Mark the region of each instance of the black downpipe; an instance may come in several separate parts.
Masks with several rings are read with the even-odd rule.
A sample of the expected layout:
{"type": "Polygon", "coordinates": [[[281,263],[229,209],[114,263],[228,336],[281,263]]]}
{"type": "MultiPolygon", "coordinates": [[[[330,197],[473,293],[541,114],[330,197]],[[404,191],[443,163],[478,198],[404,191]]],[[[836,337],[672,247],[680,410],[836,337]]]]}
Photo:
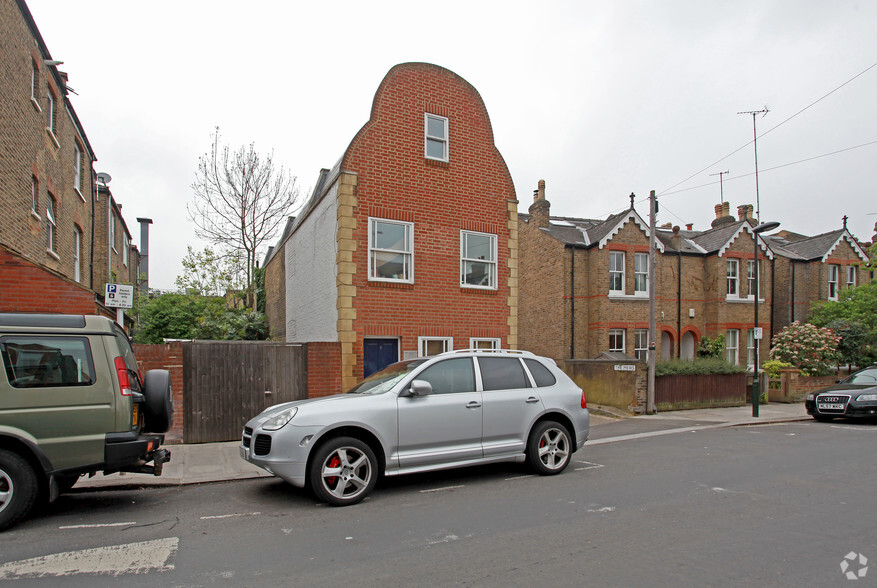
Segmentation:
{"type": "Polygon", "coordinates": [[[769,348],[770,350],[770,342],[774,334],[775,322],[775,296],[776,292],[775,279],[775,266],[776,258],[771,259],[771,301],[769,307],[771,309],[770,318],[769,348]]]}
{"type": "Polygon", "coordinates": [[[677,252],[677,318],[677,351],[676,358],[681,360],[681,319],[682,315],[681,304],[682,277],[681,274],[682,266],[681,245],[680,248],[677,252]]]}
{"type": "Polygon", "coordinates": [[[790,325],[795,319],[795,298],[796,300],[795,291],[796,264],[793,260],[790,262],[791,270],[791,286],[790,309],[790,325]]]}
{"type": "Polygon", "coordinates": [[[570,305],[570,310],[571,314],[570,321],[570,332],[571,336],[570,345],[570,359],[575,359],[575,248],[570,246],[571,258],[570,287],[571,288],[570,305]]]}

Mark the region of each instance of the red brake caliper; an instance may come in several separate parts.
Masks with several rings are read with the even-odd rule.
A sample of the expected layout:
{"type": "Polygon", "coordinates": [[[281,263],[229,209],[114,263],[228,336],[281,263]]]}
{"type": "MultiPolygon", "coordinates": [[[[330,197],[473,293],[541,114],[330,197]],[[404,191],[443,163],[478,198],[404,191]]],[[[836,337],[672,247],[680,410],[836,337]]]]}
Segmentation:
{"type": "MultiPolygon", "coordinates": [[[[336,468],[340,466],[341,462],[340,458],[336,455],[334,455],[328,464],[328,468],[336,468]]],[[[327,478],[327,483],[331,486],[335,486],[337,479],[334,475],[327,478]]]]}

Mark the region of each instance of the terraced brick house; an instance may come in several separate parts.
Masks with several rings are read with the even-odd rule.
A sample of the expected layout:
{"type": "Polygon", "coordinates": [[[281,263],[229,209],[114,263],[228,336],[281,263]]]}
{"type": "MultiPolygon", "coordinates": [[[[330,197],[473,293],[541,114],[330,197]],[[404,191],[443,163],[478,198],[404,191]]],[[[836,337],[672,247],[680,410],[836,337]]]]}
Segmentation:
{"type": "Polygon", "coordinates": [[[759,325],[763,330],[759,356],[766,357],[771,336],[794,320],[805,319],[812,301],[837,298],[838,290],[873,280],[872,274],[857,265],[869,258],[846,227],[811,238],[786,232],[760,238],[756,260],[752,205],[738,206],[738,218],[731,216],[729,203],[718,204],[711,228],[700,231],[668,226],[656,228],[656,285],[648,283],[649,223],[634,208],[632,196],[630,209],[602,220],[551,216],[544,182],[540,182],[528,214],[520,214],[519,247],[521,279],[519,314],[519,342],[522,348],[557,359],[589,359],[605,353],[619,353],[645,360],[648,347],[648,291],[655,286],[658,358],[694,358],[700,337],[725,335],[725,357],[732,363],[753,366],[755,345],[753,302],[757,294],[760,306],[759,325]],[[755,293],[755,264],[759,265],[759,293],[755,293]]]}

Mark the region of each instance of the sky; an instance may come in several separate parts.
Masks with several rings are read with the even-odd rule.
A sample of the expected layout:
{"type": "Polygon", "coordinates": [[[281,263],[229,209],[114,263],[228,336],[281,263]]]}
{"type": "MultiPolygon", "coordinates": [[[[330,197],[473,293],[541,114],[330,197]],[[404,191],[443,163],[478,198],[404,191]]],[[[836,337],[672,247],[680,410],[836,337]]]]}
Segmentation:
{"type": "Polygon", "coordinates": [[[150,217],[150,287],[171,290],[188,247],[203,248],[187,215],[198,158],[208,151],[215,126],[232,149],[251,143],[296,177],[303,197],[310,193],[321,168],[331,168],[368,118],[376,89],[392,65],[414,61],[434,63],[456,72],[480,91],[490,117],[497,146],[513,178],[521,212],[526,212],[541,178],[554,216],[601,218],[629,207],[629,193],[636,193],[636,209],[646,218],[649,190],[656,190],[660,207],[657,222],[708,230],[721,197],[731,205],[758,204],[761,221],[780,221],[783,229],[812,236],[841,228],[844,214],[853,235],[869,242],[877,224],[877,191],[873,174],[877,163],[877,2],[849,0],[701,0],[533,1],[447,0],[439,4],[406,1],[336,2],[191,0],[163,3],[123,2],[116,0],[27,0],[50,54],[68,74],[72,103],[98,159],[95,169],[112,175],[110,187],[137,246],[141,237],[137,217],[150,217]],[[767,110],[756,118],[759,198],[756,194],[753,116],[741,112],[767,110]]]}

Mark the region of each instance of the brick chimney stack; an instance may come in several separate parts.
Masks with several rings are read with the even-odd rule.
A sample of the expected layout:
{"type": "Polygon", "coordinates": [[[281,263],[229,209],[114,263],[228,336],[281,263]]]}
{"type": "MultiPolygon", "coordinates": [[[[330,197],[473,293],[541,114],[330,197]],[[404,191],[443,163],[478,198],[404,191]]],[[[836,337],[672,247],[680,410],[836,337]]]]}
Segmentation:
{"type": "Polygon", "coordinates": [[[534,193],[534,203],[529,207],[528,211],[531,217],[531,221],[536,226],[540,228],[549,228],[550,204],[545,197],[545,180],[539,180],[538,184],[538,188],[534,193]]]}
{"type": "Polygon", "coordinates": [[[715,205],[716,219],[710,224],[714,228],[726,225],[734,222],[734,217],[730,213],[730,204],[727,202],[715,205]]]}

